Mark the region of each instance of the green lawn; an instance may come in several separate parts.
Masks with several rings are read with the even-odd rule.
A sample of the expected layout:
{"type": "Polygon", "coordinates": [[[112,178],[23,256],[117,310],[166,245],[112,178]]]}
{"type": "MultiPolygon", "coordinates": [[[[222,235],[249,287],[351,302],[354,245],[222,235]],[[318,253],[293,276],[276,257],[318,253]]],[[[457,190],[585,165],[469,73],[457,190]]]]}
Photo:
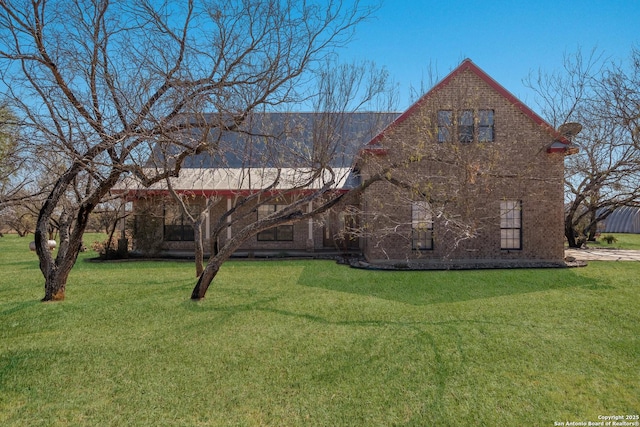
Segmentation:
{"type": "Polygon", "coordinates": [[[608,248],[627,249],[640,250],[640,234],[612,233],[603,233],[600,237],[596,243],[590,242],[587,247],[603,247],[608,248]],[[616,239],[613,243],[608,243],[602,238],[606,236],[612,236],[616,239]]]}
{"type": "Polygon", "coordinates": [[[230,262],[224,266],[204,301],[195,303],[188,300],[194,281],[191,262],[86,262],[92,253],[82,254],[68,284],[66,301],[59,303],[39,303],[43,291],[35,254],[27,250],[28,238],[0,237],[0,425],[5,426],[387,426],[391,425],[424,426],[553,426],[555,422],[596,422],[599,415],[632,415],[640,413],[640,357],[639,262],[594,262],[580,269],[431,272],[376,272],[356,270],[325,261],[230,262]]]}

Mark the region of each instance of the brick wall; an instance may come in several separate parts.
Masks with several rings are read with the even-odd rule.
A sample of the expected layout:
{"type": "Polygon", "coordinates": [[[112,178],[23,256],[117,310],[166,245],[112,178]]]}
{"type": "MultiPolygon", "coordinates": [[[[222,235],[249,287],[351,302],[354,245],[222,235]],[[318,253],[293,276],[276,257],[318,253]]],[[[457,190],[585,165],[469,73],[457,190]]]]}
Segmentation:
{"type": "MultiPolygon", "coordinates": [[[[170,251],[193,251],[193,241],[165,241],[163,235],[163,204],[174,202],[167,197],[155,196],[139,199],[134,202],[134,209],[140,223],[144,225],[144,231],[151,241],[142,245],[142,239],[136,237],[134,232],[134,249],[149,254],[170,251]]],[[[253,236],[243,243],[238,251],[249,253],[253,253],[261,251],[277,252],[296,251],[306,251],[313,252],[324,248],[323,231],[324,231],[322,217],[312,220],[311,227],[312,239],[309,239],[310,220],[304,220],[293,223],[293,241],[260,241],[257,236],[253,236]]],[[[257,212],[251,212],[253,206],[248,206],[241,209],[234,215],[234,219],[240,219],[230,227],[232,236],[239,230],[257,220],[257,212]]],[[[227,198],[224,197],[209,210],[210,220],[210,233],[212,233],[218,221],[227,210],[227,198]]],[[[204,245],[206,253],[210,251],[211,242],[206,232],[206,226],[203,224],[204,245]]],[[[225,226],[219,234],[219,244],[222,245],[227,241],[228,233],[225,226]]],[[[290,199],[284,198],[274,203],[285,204],[289,203],[290,199]]],[[[204,206],[204,198],[201,202],[204,206]]]]}
{"type": "Polygon", "coordinates": [[[380,156],[369,156],[362,165],[365,177],[396,164],[389,176],[398,184],[378,183],[366,192],[363,206],[369,214],[365,221],[370,232],[365,245],[365,255],[369,260],[394,262],[412,260],[441,262],[516,261],[522,260],[563,262],[563,155],[545,152],[554,139],[551,135],[473,72],[466,71],[459,74],[446,85],[429,94],[421,105],[413,110],[411,115],[388,131],[381,142],[388,154],[380,156]],[[494,111],[494,142],[488,142],[437,142],[437,113],[439,109],[458,111],[465,109],[490,109],[494,111]],[[420,251],[411,250],[411,201],[426,197],[434,210],[434,250],[420,251]],[[501,199],[522,201],[522,250],[500,250],[500,203],[501,199]]]}

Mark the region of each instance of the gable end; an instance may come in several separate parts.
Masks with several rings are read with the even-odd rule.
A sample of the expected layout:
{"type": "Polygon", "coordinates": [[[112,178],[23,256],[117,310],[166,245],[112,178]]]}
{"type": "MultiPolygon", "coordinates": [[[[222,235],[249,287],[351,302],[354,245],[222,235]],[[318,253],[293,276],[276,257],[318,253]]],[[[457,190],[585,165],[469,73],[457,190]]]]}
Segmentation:
{"type": "Polygon", "coordinates": [[[367,146],[376,146],[390,130],[402,123],[424,104],[435,93],[446,86],[463,72],[468,71],[472,72],[504,98],[512,105],[537,125],[540,126],[554,138],[555,142],[546,150],[550,153],[555,152],[562,152],[572,154],[571,145],[570,141],[553,128],[553,127],[482,70],[469,59],[465,59],[462,63],[447,76],[437,84],[384,129],[369,142],[367,146]]]}

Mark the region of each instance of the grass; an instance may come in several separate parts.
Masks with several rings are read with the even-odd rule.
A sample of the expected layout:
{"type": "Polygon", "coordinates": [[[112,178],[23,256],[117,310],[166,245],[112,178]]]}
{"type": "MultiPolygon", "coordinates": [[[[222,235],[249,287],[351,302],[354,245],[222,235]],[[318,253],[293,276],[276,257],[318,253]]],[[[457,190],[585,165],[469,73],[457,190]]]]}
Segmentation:
{"type": "Polygon", "coordinates": [[[86,262],[92,253],[83,253],[70,278],[65,302],[40,304],[43,291],[35,255],[26,250],[28,240],[5,235],[0,242],[0,426],[260,426],[377,426],[400,425],[548,426],[567,421],[598,421],[598,415],[638,414],[640,408],[640,318],[637,280],[640,262],[594,262],[577,269],[432,272],[376,272],[356,270],[325,261],[229,262],[224,266],[204,301],[195,303],[188,300],[194,280],[191,262],[86,262]]]}
{"type": "Polygon", "coordinates": [[[595,247],[623,249],[640,250],[640,234],[618,233],[603,233],[600,237],[596,243],[591,242],[587,245],[591,248],[595,247]],[[606,236],[612,236],[616,239],[612,243],[608,243],[602,238],[606,236]]]}

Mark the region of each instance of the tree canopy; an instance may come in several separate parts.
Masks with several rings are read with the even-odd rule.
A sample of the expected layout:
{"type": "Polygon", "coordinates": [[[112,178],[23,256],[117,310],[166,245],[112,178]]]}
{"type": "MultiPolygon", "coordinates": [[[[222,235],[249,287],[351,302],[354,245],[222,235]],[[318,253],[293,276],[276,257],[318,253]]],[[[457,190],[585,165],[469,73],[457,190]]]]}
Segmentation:
{"type": "Polygon", "coordinates": [[[568,157],[565,166],[565,235],[571,247],[579,247],[588,240],[595,238],[598,223],[606,218],[617,208],[624,206],[636,206],[640,204],[640,50],[633,48],[628,60],[616,62],[595,51],[585,56],[582,52],[566,56],[562,70],[550,73],[540,72],[535,76],[530,76],[526,83],[539,94],[539,102],[544,116],[556,127],[566,123],[580,123],[581,131],[576,135],[569,135],[580,150],[578,154],[568,157]]]}
{"type": "Polygon", "coordinates": [[[357,24],[369,16],[373,9],[358,2],[278,0],[226,0],[214,2],[192,0],[184,2],[128,1],[43,0],[37,1],[11,0],[0,2],[0,76],[10,107],[21,120],[23,130],[35,157],[46,159],[52,181],[49,194],[40,211],[35,233],[36,246],[45,283],[45,300],[63,300],[67,278],[80,249],[89,214],[124,174],[135,174],[150,184],[178,174],[182,163],[187,156],[214,149],[209,138],[197,138],[213,129],[235,130],[250,112],[257,109],[275,109],[309,95],[302,92],[314,67],[350,39],[357,24]],[[170,167],[151,175],[143,168],[152,148],[160,141],[174,141],[170,167]],[[59,217],[61,243],[55,258],[46,246],[48,224],[53,216],[59,217]],[[200,120],[203,111],[215,112],[215,119],[200,120]],[[198,129],[189,140],[182,137],[188,129],[198,129]]]}

